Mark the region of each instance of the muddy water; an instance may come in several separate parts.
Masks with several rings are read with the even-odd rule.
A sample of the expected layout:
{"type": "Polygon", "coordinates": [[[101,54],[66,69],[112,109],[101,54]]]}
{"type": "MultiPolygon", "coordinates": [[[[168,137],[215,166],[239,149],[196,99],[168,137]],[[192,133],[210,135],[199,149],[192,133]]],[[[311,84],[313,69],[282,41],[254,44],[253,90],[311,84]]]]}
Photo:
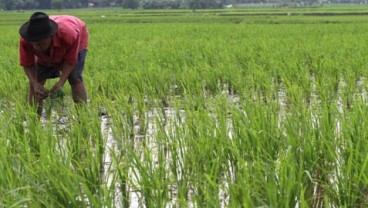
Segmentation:
{"type": "MultiPolygon", "coordinates": [[[[116,170],[113,168],[114,166],[112,159],[112,153],[117,150],[118,145],[113,135],[111,127],[111,119],[105,115],[101,117],[101,132],[104,138],[105,144],[105,148],[103,172],[104,180],[108,187],[116,187],[120,185],[116,184],[113,184],[113,178],[116,174],[116,170]]],[[[140,135],[139,119],[137,116],[133,119],[136,124],[134,127],[135,135],[134,141],[138,141],[144,138],[148,141],[155,141],[156,134],[158,128],[155,123],[160,111],[162,110],[154,109],[151,111],[146,113],[146,119],[148,119],[148,123],[146,135],[140,135]]],[[[286,99],[286,89],[281,82],[277,95],[280,108],[279,111],[279,128],[281,128],[282,120],[287,117],[286,113],[287,109],[286,99]]],[[[131,187],[128,188],[130,203],[129,207],[133,208],[144,207],[142,200],[142,194],[131,187]]],[[[178,121],[178,114],[172,109],[166,108],[164,112],[165,116],[167,119],[166,125],[167,131],[174,131],[174,123],[178,121]]],[[[226,207],[229,202],[229,195],[224,190],[220,188],[219,193],[219,197],[221,200],[221,207],[226,207]]],[[[343,80],[341,80],[338,87],[338,94],[341,94],[338,98],[338,109],[342,114],[343,108],[341,92],[345,85],[343,80]]],[[[69,122],[67,118],[54,115],[53,117],[58,121],[59,129],[67,128],[69,122]]],[[[315,91],[315,87],[313,84],[312,90],[311,100],[309,104],[311,106],[318,106],[319,104],[317,93],[315,91]]],[[[115,200],[115,207],[123,207],[122,201],[122,192],[116,191],[114,196],[115,200]]],[[[158,160],[157,152],[158,152],[157,148],[154,143],[148,143],[146,147],[151,148],[154,160],[158,160]]],[[[131,170],[130,176],[133,182],[134,183],[138,184],[139,176],[133,174],[133,170],[131,170]]],[[[336,123],[336,137],[341,133],[341,122],[337,120],[336,123]]],[[[362,91],[357,92],[356,96],[362,96],[366,101],[367,93],[362,86],[362,91]]],[[[230,102],[238,103],[239,99],[234,95],[229,95],[230,102]]],[[[356,84],[357,88],[359,88],[365,83],[365,78],[361,78],[356,84]]],[[[181,121],[185,120],[186,111],[180,111],[179,114],[181,121]]],[[[332,175],[330,179],[332,184],[336,181],[336,176],[332,175]]],[[[175,200],[168,204],[167,207],[171,207],[175,206],[175,200]]],[[[232,127],[229,125],[229,136],[231,139],[232,127]]],[[[315,186],[315,194],[318,194],[318,183],[315,186]]],[[[224,183],[219,186],[227,188],[228,184],[224,183]]],[[[46,124],[46,120],[43,115],[42,123],[46,124]]],[[[172,187],[172,194],[175,195],[175,187],[172,187]]],[[[318,119],[314,118],[314,124],[318,119]]],[[[313,78],[311,76],[312,83],[314,83],[313,78]]],[[[339,152],[338,148],[336,151],[339,152]]],[[[194,205],[189,205],[190,207],[194,205]]]]}
{"type": "MultiPolygon", "coordinates": [[[[105,181],[108,186],[118,186],[118,184],[112,184],[112,178],[116,170],[112,169],[113,164],[111,159],[113,151],[117,151],[117,144],[116,140],[113,136],[110,124],[109,118],[106,116],[101,116],[101,131],[103,135],[106,139],[106,151],[104,157],[104,175],[105,181]]],[[[153,111],[147,112],[148,124],[148,128],[145,135],[139,135],[140,129],[138,119],[138,117],[135,117],[134,120],[136,124],[134,128],[135,134],[136,135],[134,139],[136,141],[140,141],[143,137],[150,142],[156,135],[157,128],[155,124],[155,120],[158,113],[155,109],[153,111]]],[[[132,187],[129,188],[130,204],[130,208],[145,207],[141,199],[141,194],[139,191],[135,191],[132,187]]],[[[170,123],[175,121],[175,113],[171,108],[167,108],[164,112],[167,119],[167,123],[171,124],[170,123]]],[[[147,147],[151,149],[152,151],[154,161],[158,162],[158,157],[157,155],[158,151],[156,146],[152,143],[148,143],[147,147]]],[[[116,201],[115,206],[119,208],[123,207],[122,200],[122,194],[118,191],[115,196],[116,201]]],[[[133,182],[137,182],[139,180],[139,176],[134,175],[131,170],[131,179],[133,179],[133,182]]],[[[172,203],[168,203],[167,207],[174,207],[175,201],[170,202],[172,203]]],[[[180,114],[184,117],[185,112],[180,110],[180,114]]],[[[172,128],[170,125],[168,129],[172,128]]],[[[139,148],[139,146],[136,147],[139,148]]],[[[175,192],[175,190],[172,191],[175,192]]]]}

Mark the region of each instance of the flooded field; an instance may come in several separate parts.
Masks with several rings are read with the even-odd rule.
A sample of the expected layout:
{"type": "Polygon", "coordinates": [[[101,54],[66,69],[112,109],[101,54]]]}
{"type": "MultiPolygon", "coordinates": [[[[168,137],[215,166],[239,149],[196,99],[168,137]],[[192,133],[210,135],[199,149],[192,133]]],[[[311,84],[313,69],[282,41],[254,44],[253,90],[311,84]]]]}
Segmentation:
{"type": "MultiPolygon", "coordinates": [[[[365,125],[368,121],[367,90],[368,64],[368,44],[364,44],[368,29],[363,15],[308,16],[278,15],[271,19],[263,11],[258,17],[233,13],[219,15],[214,11],[203,13],[178,13],[169,21],[170,15],[150,20],[140,13],[127,14],[120,10],[82,11],[76,9],[75,13],[89,23],[90,41],[84,75],[89,97],[86,105],[77,106],[72,103],[70,86],[64,85],[64,99],[46,99],[41,119],[36,115],[36,110],[26,104],[27,78],[18,62],[18,22],[29,14],[0,13],[0,20],[17,16],[11,24],[0,24],[0,30],[5,32],[0,41],[5,56],[0,56],[0,123],[0,197],[0,207],[240,207],[364,207],[368,205],[367,166],[368,136],[365,125]]],[[[50,80],[45,87],[51,87],[56,80],[50,80]]]]}

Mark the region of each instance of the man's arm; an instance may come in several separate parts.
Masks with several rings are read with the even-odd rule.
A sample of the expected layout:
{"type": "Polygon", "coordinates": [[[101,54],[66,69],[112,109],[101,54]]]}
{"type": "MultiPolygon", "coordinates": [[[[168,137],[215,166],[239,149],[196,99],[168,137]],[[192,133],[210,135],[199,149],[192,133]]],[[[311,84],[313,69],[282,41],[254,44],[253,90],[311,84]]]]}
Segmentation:
{"type": "Polygon", "coordinates": [[[75,67],[77,65],[72,65],[66,62],[64,62],[62,66],[61,74],[60,77],[59,81],[51,88],[51,93],[53,93],[62,88],[64,85],[70,74],[75,67]]]}
{"type": "Polygon", "coordinates": [[[28,67],[23,67],[24,70],[31,84],[34,85],[37,83],[37,71],[35,66],[32,66],[28,67]]]}
{"type": "Polygon", "coordinates": [[[37,78],[37,71],[35,66],[31,66],[29,67],[23,67],[24,70],[35,93],[41,95],[45,95],[46,92],[47,94],[47,90],[41,85],[43,84],[38,83],[37,78]]]}

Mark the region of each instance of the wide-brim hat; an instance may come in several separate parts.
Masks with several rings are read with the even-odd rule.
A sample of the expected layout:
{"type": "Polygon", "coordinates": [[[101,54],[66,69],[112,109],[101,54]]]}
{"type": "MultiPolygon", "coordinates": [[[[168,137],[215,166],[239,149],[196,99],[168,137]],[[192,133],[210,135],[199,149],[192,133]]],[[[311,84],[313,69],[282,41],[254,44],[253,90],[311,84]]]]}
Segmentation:
{"type": "Polygon", "coordinates": [[[28,41],[40,41],[44,39],[48,38],[55,34],[58,29],[58,26],[56,22],[50,19],[48,15],[42,12],[36,12],[31,15],[31,16],[29,20],[20,27],[19,32],[20,36],[24,39],[28,41]]]}

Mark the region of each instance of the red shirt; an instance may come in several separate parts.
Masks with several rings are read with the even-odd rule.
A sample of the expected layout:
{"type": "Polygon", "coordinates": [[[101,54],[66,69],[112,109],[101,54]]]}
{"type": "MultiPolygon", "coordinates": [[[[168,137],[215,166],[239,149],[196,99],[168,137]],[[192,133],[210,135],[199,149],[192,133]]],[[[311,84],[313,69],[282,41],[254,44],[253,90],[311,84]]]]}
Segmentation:
{"type": "Polygon", "coordinates": [[[24,67],[28,67],[33,66],[36,62],[46,66],[60,66],[64,61],[74,66],[77,62],[78,53],[83,49],[87,49],[88,45],[88,32],[86,26],[86,24],[76,17],[63,15],[64,16],[50,16],[50,19],[54,20],[58,25],[58,31],[54,35],[51,42],[50,51],[50,56],[40,53],[35,52],[30,42],[27,41],[20,37],[20,47],[19,51],[20,55],[20,65],[24,67]]]}

